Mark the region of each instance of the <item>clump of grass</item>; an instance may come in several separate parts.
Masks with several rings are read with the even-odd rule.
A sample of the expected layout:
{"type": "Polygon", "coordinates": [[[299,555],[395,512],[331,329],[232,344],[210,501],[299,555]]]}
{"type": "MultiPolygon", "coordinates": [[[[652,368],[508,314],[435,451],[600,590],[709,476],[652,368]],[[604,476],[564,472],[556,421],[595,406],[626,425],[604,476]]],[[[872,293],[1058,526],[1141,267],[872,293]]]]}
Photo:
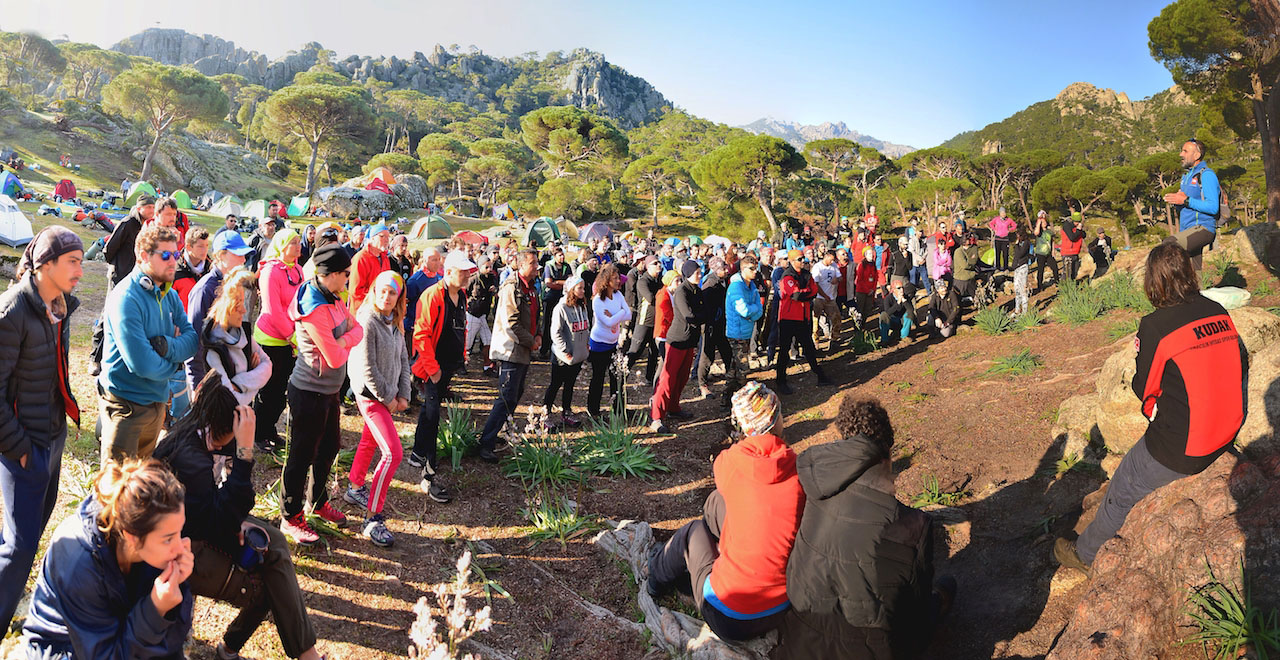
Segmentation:
{"type": "Polygon", "coordinates": [[[1040,356],[1032,354],[1029,349],[1024,349],[1018,353],[998,358],[993,365],[986,370],[985,374],[1015,376],[1028,374],[1040,367],[1043,361],[1040,356]]]}
{"type": "Polygon", "coordinates": [[[1108,328],[1107,333],[1108,337],[1114,341],[1136,333],[1138,329],[1138,319],[1131,319],[1129,320],[1120,322],[1113,325],[1108,328]]]}
{"type": "Polygon", "coordinates": [[[1013,332],[1020,332],[1037,327],[1045,322],[1045,317],[1038,307],[1031,305],[1025,312],[1017,317],[1014,321],[1013,332]]]}
{"type": "Polygon", "coordinates": [[[859,332],[855,330],[850,341],[850,345],[855,355],[860,355],[870,353],[879,349],[880,345],[880,339],[878,333],[874,331],[867,330],[859,332]]]}
{"type": "Polygon", "coordinates": [[[586,439],[579,454],[581,469],[603,475],[631,477],[648,477],[653,471],[668,471],[668,467],[659,462],[649,446],[636,444],[626,415],[612,410],[605,419],[595,421],[593,430],[586,439]]]}
{"type": "Polygon", "coordinates": [[[1057,301],[1053,308],[1053,315],[1073,325],[1078,325],[1091,321],[1112,309],[1131,309],[1146,315],[1152,311],[1153,307],[1131,273],[1119,271],[1102,279],[1096,287],[1087,283],[1078,283],[1068,280],[1063,281],[1059,289],[1057,301]]]}
{"type": "Polygon", "coordinates": [[[974,314],[973,319],[977,328],[986,334],[991,336],[998,335],[1011,331],[1014,327],[1014,322],[999,306],[988,306],[974,314]]]}
{"type": "Polygon", "coordinates": [[[1270,280],[1264,280],[1254,287],[1251,293],[1256,297],[1265,297],[1271,295],[1276,292],[1272,289],[1270,280]]]}
{"type": "Polygon", "coordinates": [[[1259,660],[1267,660],[1269,651],[1280,649],[1280,616],[1275,609],[1265,612],[1253,602],[1242,560],[1240,570],[1243,593],[1218,579],[1206,561],[1210,581],[1203,586],[1191,588],[1188,597],[1188,614],[1198,632],[1182,641],[1181,645],[1200,644],[1207,657],[1211,646],[1215,649],[1213,660],[1224,660],[1240,657],[1242,650],[1251,649],[1259,660]]]}
{"type": "Polygon", "coordinates": [[[1225,253],[1221,253],[1205,262],[1206,267],[1202,271],[1200,277],[1201,288],[1207,288],[1221,286],[1231,286],[1242,287],[1245,283],[1244,278],[1239,271],[1237,262],[1225,253]]]}
{"type": "Polygon", "coordinates": [[[452,469],[456,471],[461,470],[461,461],[464,455],[474,451],[478,446],[478,437],[470,409],[462,406],[450,406],[443,424],[439,428],[437,441],[439,452],[449,456],[452,469]]]}
{"type": "Polygon", "coordinates": [[[931,505],[954,506],[970,494],[970,492],[961,488],[950,491],[943,490],[937,477],[933,475],[926,475],[923,479],[923,490],[912,497],[911,506],[916,507],[931,505]]]}
{"type": "Polygon", "coordinates": [[[1072,325],[1079,325],[1093,320],[1102,314],[1104,310],[1101,302],[1088,285],[1083,286],[1069,279],[1065,279],[1059,287],[1057,301],[1052,308],[1054,316],[1072,325]]]}
{"type": "Polygon", "coordinates": [[[580,514],[576,506],[564,498],[557,497],[547,499],[534,503],[522,510],[522,514],[535,528],[528,536],[532,541],[558,540],[563,550],[567,547],[567,541],[576,538],[599,528],[599,524],[594,518],[580,514]]]}
{"type": "Polygon", "coordinates": [[[574,449],[565,439],[563,435],[557,434],[533,438],[528,441],[512,445],[510,458],[504,463],[504,472],[509,477],[517,477],[530,488],[542,486],[557,487],[571,483],[577,483],[584,480],[584,476],[577,466],[574,449]]]}
{"type": "Polygon", "coordinates": [[[1098,287],[1091,287],[1102,303],[1105,310],[1118,309],[1131,309],[1139,312],[1144,315],[1151,312],[1154,308],[1131,273],[1120,271],[1102,280],[1098,287]]]}

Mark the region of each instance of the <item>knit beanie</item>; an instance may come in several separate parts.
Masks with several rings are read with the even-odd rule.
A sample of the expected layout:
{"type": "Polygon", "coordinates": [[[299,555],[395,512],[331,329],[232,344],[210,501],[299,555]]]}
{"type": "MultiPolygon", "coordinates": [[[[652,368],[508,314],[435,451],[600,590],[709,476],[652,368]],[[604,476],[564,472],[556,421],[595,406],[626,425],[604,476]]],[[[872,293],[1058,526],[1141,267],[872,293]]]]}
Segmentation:
{"type": "Polygon", "coordinates": [[[315,274],[322,276],[350,269],[351,260],[344,248],[336,243],[331,243],[318,248],[311,258],[311,262],[315,264],[315,274]]]}
{"type": "Polygon", "coordinates": [[[29,242],[22,256],[22,263],[28,270],[34,270],[46,263],[56,260],[65,254],[76,251],[83,251],[83,244],[81,240],[74,232],[60,225],[49,225],[38,233],[34,239],[29,242]]]}
{"type": "Polygon", "coordinates": [[[776,394],[754,379],[735,393],[731,398],[733,420],[747,437],[760,435],[771,432],[774,428],[780,426],[781,418],[780,402],[776,394]]]}

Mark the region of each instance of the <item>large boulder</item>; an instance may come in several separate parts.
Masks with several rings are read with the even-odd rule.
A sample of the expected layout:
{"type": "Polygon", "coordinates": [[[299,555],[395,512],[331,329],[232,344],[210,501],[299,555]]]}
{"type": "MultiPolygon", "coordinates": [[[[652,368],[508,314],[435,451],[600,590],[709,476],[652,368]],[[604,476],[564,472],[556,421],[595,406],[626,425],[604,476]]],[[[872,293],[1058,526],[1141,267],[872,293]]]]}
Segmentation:
{"type": "Polygon", "coordinates": [[[410,174],[396,175],[397,183],[390,187],[402,208],[413,209],[421,209],[434,196],[428,195],[428,186],[424,178],[418,175],[410,174]]]}
{"type": "MultiPolygon", "coordinates": [[[[1126,342],[1124,348],[1106,360],[1096,382],[1098,397],[1097,426],[1108,449],[1115,453],[1123,453],[1133,446],[1146,430],[1147,421],[1141,412],[1139,399],[1132,393],[1131,384],[1135,370],[1136,348],[1133,342],[1126,342]]],[[[1241,307],[1229,312],[1250,355],[1254,356],[1273,346],[1280,345],[1280,317],[1258,307],[1241,307]]],[[[1268,390],[1271,383],[1265,379],[1274,378],[1278,372],[1272,368],[1261,366],[1250,369],[1250,390],[1258,389],[1259,395],[1268,390]]],[[[1252,420],[1254,424],[1250,428],[1259,433],[1265,428],[1274,428],[1274,423],[1269,418],[1252,420]]],[[[1253,410],[1251,405],[1250,416],[1266,415],[1265,410],[1253,410]]],[[[1257,440],[1261,435],[1253,435],[1249,441],[1257,440]]]]}
{"type": "Polygon", "coordinates": [[[1227,454],[1200,475],[1174,482],[1142,500],[1129,514],[1117,537],[1104,544],[1092,567],[1093,575],[1069,622],[1047,657],[1051,660],[1125,660],[1163,657],[1194,632],[1187,602],[1189,590],[1210,583],[1209,566],[1218,580],[1242,593],[1241,564],[1250,583],[1253,603],[1266,612],[1280,604],[1280,455],[1266,454],[1253,461],[1238,462],[1227,454]]]}
{"type": "Polygon", "coordinates": [[[1244,227],[1234,233],[1230,240],[1230,249],[1234,250],[1240,260],[1247,263],[1259,263],[1265,266],[1280,266],[1280,226],[1271,222],[1265,222],[1244,227]]]}
{"type": "Polygon", "coordinates": [[[1088,449],[1102,445],[1102,435],[1098,425],[1099,394],[1092,392],[1071,397],[1062,403],[1058,409],[1056,422],[1050,432],[1054,440],[1064,440],[1063,456],[1072,456],[1096,463],[1102,458],[1088,449]]]}
{"type": "Polygon", "coordinates": [[[331,193],[328,199],[323,202],[323,208],[329,212],[333,218],[344,219],[352,212],[365,219],[379,217],[383,211],[394,212],[400,208],[395,197],[379,191],[361,190],[350,188],[338,188],[331,193]]]}
{"type": "Polygon", "coordinates": [[[1251,356],[1247,397],[1248,415],[1237,437],[1237,442],[1253,451],[1267,451],[1280,450],[1280,343],[1274,343],[1251,356]]]}

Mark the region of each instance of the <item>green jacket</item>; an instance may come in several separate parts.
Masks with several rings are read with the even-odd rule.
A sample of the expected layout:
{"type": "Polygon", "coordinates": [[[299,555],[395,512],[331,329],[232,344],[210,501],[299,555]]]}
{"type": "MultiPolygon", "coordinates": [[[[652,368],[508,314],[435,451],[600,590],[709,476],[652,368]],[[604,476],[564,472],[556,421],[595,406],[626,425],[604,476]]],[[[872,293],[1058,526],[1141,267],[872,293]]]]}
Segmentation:
{"type": "Polygon", "coordinates": [[[953,258],[953,280],[968,281],[974,279],[976,275],[975,266],[979,258],[979,251],[977,245],[966,245],[956,249],[953,258]]]}

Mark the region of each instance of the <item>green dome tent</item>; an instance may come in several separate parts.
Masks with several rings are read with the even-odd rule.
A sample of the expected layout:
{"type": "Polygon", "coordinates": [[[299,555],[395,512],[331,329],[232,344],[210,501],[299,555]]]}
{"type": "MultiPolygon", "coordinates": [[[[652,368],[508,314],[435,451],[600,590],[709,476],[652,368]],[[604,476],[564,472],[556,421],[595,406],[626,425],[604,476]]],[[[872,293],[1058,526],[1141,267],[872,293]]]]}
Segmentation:
{"type": "Polygon", "coordinates": [[[420,219],[416,222],[408,233],[408,237],[415,240],[424,239],[444,239],[453,236],[453,231],[451,227],[445,219],[439,215],[434,214],[420,219]]]}
{"type": "Polygon", "coordinates": [[[188,193],[184,190],[177,190],[171,195],[177,203],[179,209],[188,210],[193,209],[192,201],[188,193]]]}
{"type": "Polygon", "coordinates": [[[138,197],[144,193],[148,194],[154,197],[158,196],[156,190],[151,184],[144,181],[140,181],[132,185],[126,198],[124,206],[131,207],[135,204],[138,197]]]}
{"type": "Polygon", "coordinates": [[[309,196],[302,195],[293,197],[287,209],[287,214],[291,217],[299,217],[307,215],[310,207],[309,196]]]}
{"type": "Polygon", "coordinates": [[[545,216],[539,218],[529,225],[522,238],[521,243],[521,247],[527,246],[531,240],[536,247],[544,247],[554,240],[559,240],[561,237],[561,233],[554,220],[545,216]]]}
{"type": "Polygon", "coordinates": [[[243,216],[255,218],[259,220],[267,219],[268,201],[260,199],[249,202],[243,206],[243,216]]]}
{"type": "Polygon", "coordinates": [[[243,208],[240,200],[233,195],[226,195],[216,201],[209,209],[209,213],[219,216],[224,216],[233,214],[238,217],[242,215],[243,208]]]}

